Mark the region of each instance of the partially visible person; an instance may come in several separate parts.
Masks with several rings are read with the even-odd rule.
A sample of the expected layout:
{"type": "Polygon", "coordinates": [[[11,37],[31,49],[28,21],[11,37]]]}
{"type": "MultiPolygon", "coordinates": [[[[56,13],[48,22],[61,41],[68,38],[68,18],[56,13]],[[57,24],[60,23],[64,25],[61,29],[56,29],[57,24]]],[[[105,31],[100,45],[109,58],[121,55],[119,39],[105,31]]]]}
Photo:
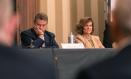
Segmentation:
{"type": "Polygon", "coordinates": [[[13,0],[0,0],[0,17],[1,15],[0,22],[0,79],[55,79],[55,76],[53,63],[49,62],[50,61],[48,58],[44,60],[43,61],[36,57],[31,56],[23,54],[27,52],[19,52],[21,51],[17,49],[12,47],[15,34],[17,26],[16,26],[18,19],[16,15],[16,14],[13,13],[12,9],[13,4],[12,3],[13,0]]]}
{"type": "Polygon", "coordinates": [[[112,44],[111,36],[110,31],[111,33],[110,26],[110,22],[111,8],[111,0],[106,0],[108,1],[107,6],[107,12],[106,16],[107,14],[106,18],[107,17],[105,21],[105,28],[103,36],[103,43],[104,47],[108,48],[112,48],[113,47],[112,44]]]}
{"type": "Polygon", "coordinates": [[[78,34],[76,37],[75,41],[78,43],[84,43],[82,44],[86,47],[84,48],[104,48],[104,47],[101,42],[99,37],[94,35],[93,36],[94,26],[92,18],[88,17],[86,17],[82,18],[79,22],[79,23],[76,27],[76,31],[78,34]]]}
{"type": "Polygon", "coordinates": [[[105,28],[104,32],[103,43],[104,47],[109,48],[114,48],[113,44],[112,46],[111,36],[110,31],[111,33],[110,28],[109,22],[105,21],[105,28]]]}
{"type": "Polygon", "coordinates": [[[11,47],[14,41],[14,36],[17,26],[16,28],[17,16],[15,15],[13,15],[13,10],[12,12],[13,8],[11,7],[9,6],[11,6],[10,1],[6,0],[1,0],[0,3],[0,17],[1,15],[0,22],[0,44],[6,46],[11,47]],[[8,6],[5,6],[6,3],[8,6]]]}
{"type": "Polygon", "coordinates": [[[38,13],[38,15],[37,13],[34,19],[34,25],[33,27],[22,32],[21,33],[21,39],[22,47],[25,48],[57,48],[59,47],[56,41],[55,40],[55,35],[52,33],[46,30],[48,22],[48,16],[46,14],[42,13],[38,13]]]}
{"type": "Polygon", "coordinates": [[[93,65],[94,66],[91,66],[82,70],[81,71],[77,77],[77,79],[131,79],[131,8],[130,10],[131,4],[131,0],[113,0],[111,1],[115,3],[114,4],[112,8],[112,18],[111,23],[112,23],[110,27],[112,32],[112,37],[115,42],[116,43],[117,43],[118,50],[117,55],[103,61],[93,65]]]}

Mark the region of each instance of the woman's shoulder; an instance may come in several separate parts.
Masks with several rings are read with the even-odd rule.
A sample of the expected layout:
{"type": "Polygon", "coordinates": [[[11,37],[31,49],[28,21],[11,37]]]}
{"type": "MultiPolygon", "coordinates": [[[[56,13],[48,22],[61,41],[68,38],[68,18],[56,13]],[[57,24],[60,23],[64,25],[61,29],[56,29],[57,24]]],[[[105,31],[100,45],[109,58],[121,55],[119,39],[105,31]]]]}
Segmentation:
{"type": "Polygon", "coordinates": [[[78,41],[84,41],[84,39],[82,35],[79,34],[75,36],[75,40],[78,41]]]}
{"type": "Polygon", "coordinates": [[[99,36],[95,35],[92,35],[92,39],[93,38],[99,39],[99,36]]]}
{"type": "Polygon", "coordinates": [[[83,36],[79,34],[74,37],[77,39],[83,39],[83,36]]]}
{"type": "Polygon", "coordinates": [[[82,37],[82,35],[78,34],[77,33],[76,37],[82,37]]]}

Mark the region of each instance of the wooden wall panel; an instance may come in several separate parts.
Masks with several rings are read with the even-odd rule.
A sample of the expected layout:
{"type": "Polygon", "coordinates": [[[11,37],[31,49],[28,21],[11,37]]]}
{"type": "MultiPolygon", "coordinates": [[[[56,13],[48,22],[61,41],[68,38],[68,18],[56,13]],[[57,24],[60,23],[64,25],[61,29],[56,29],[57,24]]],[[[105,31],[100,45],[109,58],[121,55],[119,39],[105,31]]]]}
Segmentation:
{"type": "Polygon", "coordinates": [[[102,39],[104,27],[104,11],[103,9],[104,3],[103,1],[105,0],[17,0],[17,9],[19,12],[21,16],[21,20],[20,24],[17,24],[21,27],[18,30],[18,44],[20,41],[19,36],[20,32],[31,27],[32,27],[33,23],[33,19],[34,15],[38,12],[43,12],[47,14],[49,18],[49,21],[47,30],[48,30],[55,33],[56,37],[56,41],[57,39],[58,43],[67,42],[68,34],[70,34],[71,30],[75,35],[75,27],[79,20],[81,18],[85,16],[89,16],[93,18],[95,25],[95,30],[94,34],[99,35],[101,38],[102,39]]]}
{"type": "Polygon", "coordinates": [[[40,5],[39,1],[40,2],[39,0],[16,0],[17,10],[19,12],[20,16],[20,23],[18,25],[19,27],[17,31],[17,44],[20,44],[20,35],[19,37],[20,33],[20,32],[33,26],[33,19],[35,14],[39,12],[39,7],[40,9],[39,3],[40,5]]]}

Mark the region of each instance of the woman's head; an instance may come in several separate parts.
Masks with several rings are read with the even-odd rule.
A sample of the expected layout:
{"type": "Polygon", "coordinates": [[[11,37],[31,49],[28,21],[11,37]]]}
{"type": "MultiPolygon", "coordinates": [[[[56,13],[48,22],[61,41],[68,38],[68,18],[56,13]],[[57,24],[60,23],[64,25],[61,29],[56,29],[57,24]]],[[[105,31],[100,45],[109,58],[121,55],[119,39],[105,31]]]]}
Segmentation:
{"type": "Polygon", "coordinates": [[[85,18],[80,19],[79,23],[76,27],[76,31],[77,33],[82,35],[83,34],[92,34],[94,31],[94,26],[92,18],[88,17],[83,17],[85,18]]]}

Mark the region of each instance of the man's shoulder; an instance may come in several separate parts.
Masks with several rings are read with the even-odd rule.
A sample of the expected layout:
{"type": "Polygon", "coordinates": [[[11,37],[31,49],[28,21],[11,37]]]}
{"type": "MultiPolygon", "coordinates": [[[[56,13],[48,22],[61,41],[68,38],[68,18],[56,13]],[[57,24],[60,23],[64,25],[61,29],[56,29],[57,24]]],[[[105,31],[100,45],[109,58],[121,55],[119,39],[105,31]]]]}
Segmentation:
{"type": "MultiPolygon", "coordinates": [[[[1,63],[0,68],[1,71],[0,72],[1,73],[7,76],[6,79],[10,79],[8,78],[10,77],[14,79],[21,79],[19,78],[26,79],[37,79],[35,78],[42,79],[44,78],[49,79],[54,79],[54,65],[52,60],[48,60],[50,59],[47,57],[43,58],[39,58],[37,54],[37,56],[32,54],[35,54],[30,51],[24,51],[22,48],[22,50],[14,48],[10,48],[5,46],[0,45],[0,65],[1,63]],[[36,74],[34,75],[29,75],[31,74],[36,74]],[[1,72],[3,71],[6,73],[1,72]],[[16,51],[17,50],[19,51],[16,51]]],[[[1,77],[0,78],[1,78],[5,77],[3,76],[1,77]]]]}
{"type": "MultiPolygon", "coordinates": [[[[116,52],[116,54],[114,54],[114,56],[108,58],[103,60],[103,61],[98,62],[88,67],[83,69],[78,76],[79,78],[77,79],[79,79],[84,75],[82,74],[87,74],[83,76],[87,78],[88,76],[89,78],[90,79],[92,77],[94,78],[92,79],[96,79],[98,78],[103,79],[107,79],[109,78],[107,77],[112,77],[108,79],[113,79],[114,79],[114,75],[115,77],[115,79],[119,78],[119,77],[123,77],[120,79],[123,79],[124,76],[128,76],[126,74],[131,75],[131,74],[128,74],[129,71],[130,73],[131,61],[130,63],[131,57],[131,52],[130,54],[131,49],[131,45],[128,45],[128,46],[124,48],[118,52],[116,52]],[[125,74],[123,74],[124,72],[125,74]]],[[[111,52],[114,53],[115,53],[115,52],[111,52]]]]}
{"type": "Polygon", "coordinates": [[[22,33],[28,33],[32,31],[32,28],[28,28],[30,29],[26,29],[21,32],[22,33]]]}
{"type": "MultiPolygon", "coordinates": [[[[0,45],[0,49],[1,53],[0,54],[0,58],[4,61],[8,60],[17,62],[21,57],[22,53],[19,49],[20,48],[14,47],[9,47],[2,45],[0,45]],[[4,57],[4,58],[3,59],[3,57],[4,57]]],[[[1,60],[0,59],[0,61],[1,61],[1,60]]]]}
{"type": "Polygon", "coordinates": [[[18,51],[19,50],[14,48],[16,47],[8,47],[4,45],[0,45],[0,51],[5,53],[12,52],[13,52],[13,53],[18,51]]]}
{"type": "Polygon", "coordinates": [[[55,37],[55,34],[54,33],[49,31],[45,31],[45,34],[48,36],[55,37]]]}
{"type": "Polygon", "coordinates": [[[54,33],[46,30],[45,33],[51,34],[55,34],[54,33]]]}
{"type": "Polygon", "coordinates": [[[130,58],[131,60],[131,52],[130,54],[131,50],[131,44],[130,44],[126,46],[120,50],[119,49],[118,56],[125,59],[130,58]]]}
{"type": "Polygon", "coordinates": [[[32,35],[34,33],[32,28],[28,28],[30,29],[27,29],[21,32],[21,34],[32,35]]]}

